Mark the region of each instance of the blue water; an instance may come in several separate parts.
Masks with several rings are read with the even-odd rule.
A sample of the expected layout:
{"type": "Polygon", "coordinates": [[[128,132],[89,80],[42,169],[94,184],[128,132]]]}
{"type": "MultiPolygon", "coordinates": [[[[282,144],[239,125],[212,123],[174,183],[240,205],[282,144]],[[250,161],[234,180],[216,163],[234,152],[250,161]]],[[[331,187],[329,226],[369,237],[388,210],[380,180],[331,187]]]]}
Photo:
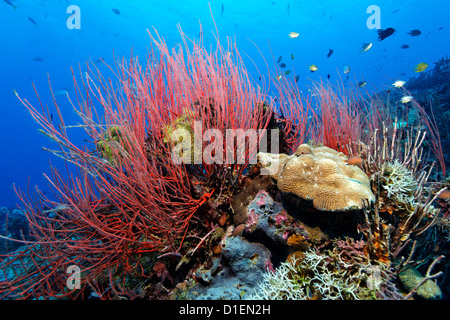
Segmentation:
{"type": "MultiPolygon", "coordinates": [[[[450,25],[450,0],[369,1],[361,0],[312,0],[302,1],[286,0],[210,1],[211,13],[207,1],[199,0],[174,1],[122,0],[9,0],[16,8],[1,0],[0,5],[0,136],[2,145],[0,161],[0,206],[14,206],[18,201],[13,189],[13,184],[26,190],[28,182],[31,189],[36,185],[45,192],[49,192],[43,173],[49,174],[49,158],[55,167],[61,167],[63,162],[41,148],[56,148],[52,141],[37,132],[38,126],[15,96],[13,90],[39,108],[31,83],[34,82],[44,104],[52,105],[47,76],[49,74],[54,90],[73,88],[71,67],[83,70],[85,61],[102,57],[110,64],[117,57],[135,55],[144,57],[150,44],[146,29],[155,27],[171,48],[179,42],[178,23],[188,36],[194,38],[198,36],[200,22],[203,28],[205,46],[214,43],[215,28],[211,11],[222,41],[228,36],[234,37],[250,72],[257,82],[258,75],[251,59],[261,72],[267,72],[267,68],[255,45],[261,50],[273,71],[276,59],[281,56],[287,65],[285,70],[294,70],[300,77],[299,85],[307,87],[311,80],[325,79],[329,73],[331,81],[339,78],[345,65],[351,66],[350,81],[368,81],[367,89],[382,88],[397,79],[405,80],[414,75],[414,66],[424,61],[430,65],[449,53],[450,25]],[[379,43],[375,30],[368,29],[366,22],[370,15],[366,11],[370,5],[377,5],[381,11],[381,29],[392,27],[397,30],[393,35],[379,43]],[[81,13],[81,29],[67,29],[66,21],[70,15],[65,11],[72,3],[80,7],[81,13]],[[358,51],[364,42],[373,42],[373,48],[362,55],[358,51]],[[416,28],[423,32],[419,37],[412,37],[405,33],[416,28]],[[313,63],[320,69],[312,74],[307,67],[313,63]],[[294,40],[287,36],[293,30],[301,35],[294,40]],[[327,59],[328,49],[334,49],[333,55],[327,59]],[[403,44],[409,44],[409,49],[400,49],[403,44]],[[119,15],[113,9],[120,10],[119,15]]],[[[77,123],[70,106],[61,97],[61,107],[68,122],[77,123]]]]}

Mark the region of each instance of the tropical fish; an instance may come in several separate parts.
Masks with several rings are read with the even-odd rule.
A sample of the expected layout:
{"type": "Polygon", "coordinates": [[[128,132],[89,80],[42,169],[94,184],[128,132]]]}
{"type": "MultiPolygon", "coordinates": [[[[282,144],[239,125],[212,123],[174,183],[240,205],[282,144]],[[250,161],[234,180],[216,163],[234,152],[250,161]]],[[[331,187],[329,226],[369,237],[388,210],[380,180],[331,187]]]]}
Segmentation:
{"type": "Polygon", "coordinates": [[[442,191],[438,197],[440,199],[446,200],[450,199],[450,190],[447,189],[443,191],[443,193],[442,191]]]}
{"type": "Polygon", "coordinates": [[[277,63],[280,63],[282,60],[282,56],[280,56],[277,61],[277,63]]]}
{"type": "Polygon", "coordinates": [[[363,43],[362,48],[361,46],[360,52],[362,53],[366,52],[371,49],[372,45],[371,41],[370,43],[363,43]]]}
{"type": "Polygon", "coordinates": [[[362,88],[362,87],[366,86],[367,82],[365,81],[362,81],[358,82],[358,87],[362,88]]]}
{"type": "Polygon", "coordinates": [[[394,87],[398,88],[403,87],[403,85],[407,82],[400,80],[398,80],[394,82],[393,85],[394,87]]]}
{"type": "Polygon", "coordinates": [[[298,82],[300,77],[298,76],[300,75],[298,75],[294,77],[296,83],[297,82],[298,82]]]}
{"type": "Polygon", "coordinates": [[[329,49],[329,51],[327,55],[327,59],[328,58],[333,54],[333,50],[331,49],[329,49]]]}
{"type": "Polygon", "coordinates": [[[286,66],[286,64],[285,63],[281,63],[278,65],[282,68],[285,68],[286,66]]]}
{"type": "Polygon", "coordinates": [[[291,56],[291,60],[294,60],[294,53],[292,53],[291,56]]]}
{"type": "Polygon", "coordinates": [[[290,38],[297,38],[299,35],[299,33],[295,32],[290,32],[289,35],[290,38]]]}
{"type": "Polygon", "coordinates": [[[395,29],[393,28],[388,28],[386,29],[381,29],[377,30],[378,36],[378,40],[381,41],[385,39],[391,35],[395,32],[395,29]]]}
{"type": "Polygon", "coordinates": [[[105,58],[103,57],[99,57],[94,63],[94,64],[98,64],[104,61],[105,58]]]}
{"type": "Polygon", "coordinates": [[[317,71],[318,69],[319,68],[315,65],[310,65],[309,68],[310,71],[313,72],[317,71]]]}
{"type": "Polygon", "coordinates": [[[347,159],[347,164],[352,165],[361,165],[363,163],[363,159],[362,158],[357,156],[354,156],[347,159]]]}
{"type": "Polygon", "coordinates": [[[275,78],[278,80],[281,80],[282,76],[283,75],[279,75],[275,78]]]}
{"type": "Polygon", "coordinates": [[[348,74],[351,70],[349,66],[348,65],[344,65],[343,72],[344,70],[344,74],[348,74]]]}
{"type": "Polygon", "coordinates": [[[400,102],[405,104],[406,103],[410,102],[411,101],[413,97],[411,96],[403,96],[400,100],[400,102]]]}
{"type": "Polygon", "coordinates": [[[113,8],[112,10],[116,15],[120,15],[120,11],[117,9],[113,8]]]}
{"type": "Polygon", "coordinates": [[[7,0],[3,0],[4,2],[11,6],[16,10],[18,7],[12,3],[10,2],[12,1],[7,0]]]}
{"type": "Polygon", "coordinates": [[[28,17],[28,20],[35,25],[37,25],[36,21],[32,18],[30,17],[28,17]]]}
{"type": "Polygon", "coordinates": [[[401,46],[401,49],[408,49],[409,47],[410,46],[405,44],[401,46]]]}
{"type": "Polygon", "coordinates": [[[244,230],[245,228],[245,224],[243,224],[245,223],[241,224],[234,228],[234,230],[232,232],[231,236],[234,237],[241,234],[244,230]]]}
{"type": "Polygon", "coordinates": [[[288,70],[285,72],[285,75],[289,75],[291,72],[292,71],[288,70]]]}
{"type": "Polygon", "coordinates": [[[59,90],[54,93],[55,97],[56,96],[66,95],[70,90],[69,88],[69,90],[65,88],[63,88],[59,90]]]}
{"type": "Polygon", "coordinates": [[[416,67],[415,72],[421,72],[427,69],[428,65],[429,64],[423,63],[419,63],[416,67]]]}
{"type": "Polygon", "coordinates": [[[417,29],[414,29],[407,33],[408,34],[412,36],[419,36],[421,33],[421,31],[417,29]]]}

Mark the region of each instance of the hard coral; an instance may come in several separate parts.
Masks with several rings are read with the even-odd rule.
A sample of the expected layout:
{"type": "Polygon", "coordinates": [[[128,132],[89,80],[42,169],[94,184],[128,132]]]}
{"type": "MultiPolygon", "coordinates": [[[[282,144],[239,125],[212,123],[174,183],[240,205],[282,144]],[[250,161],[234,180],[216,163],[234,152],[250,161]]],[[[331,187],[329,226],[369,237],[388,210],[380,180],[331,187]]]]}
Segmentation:
{"type": "Polygon", "coordinates": [[[327,147],[318,147],[314,148],[306,144],[301,144],[293,155],[289,156],[283,155],[274,155],[266,153],[259,153],[258,158],[263,167],[269,170],[269,174],[277,181],[277,185],[280,190],[285,193],[292,193],[304,199],[313,200],[313,204],[316,209],[326,211],[339,211],[353,209],[361,209],[367,203],[374,202],[375,198],[371,190],[368,176],[359,167],[346,164],[347,157],[342,153],[327,147]]]}

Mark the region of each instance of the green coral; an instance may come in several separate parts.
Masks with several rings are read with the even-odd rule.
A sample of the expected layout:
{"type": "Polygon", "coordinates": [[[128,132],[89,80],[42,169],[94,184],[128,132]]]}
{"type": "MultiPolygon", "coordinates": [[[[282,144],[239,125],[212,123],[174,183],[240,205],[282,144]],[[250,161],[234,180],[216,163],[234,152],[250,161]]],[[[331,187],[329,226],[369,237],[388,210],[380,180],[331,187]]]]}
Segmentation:
{"type": "Polygon", "coordinates": [[[122,135],[120,130],[120,126],[111,126],[105,131],[103,139],[97,141],[96,146],[102,157],[103,158],[112,164],[115,164],[117,160],[111,144],[120,144],[122,139],[122,135]]]}
{"type": "Polygon", "coordinates": [[[183,163],[189,163],[193,164],[195,159],[201,158],[201,150],[196,150],[194,147],[194,131],[193,124],[196,119],[190,110],[185,109],[182,115],[177,118],[171,123],[164,126],[163,131],[163,141],[167,144],[172,143],[172,150],[178,153],[179,158],[181,159],[183,163]],[[186,134],[190,139],[185,139],[186,134]],[[184,153],[187,149],[190,152],[184,153]]]}
{"type": "MultiPolygon", "coordinates": [[[[421,285],[417,288],[416,293],[421,298],[429,300],[436,300],[442,298],[442,294],[441,290],[434,280],[428,279],[421,285]]],[[[399,273],[399,278],[406,290],[411,291],[425,279],[415,268],[409,268],[399,273]]]]}

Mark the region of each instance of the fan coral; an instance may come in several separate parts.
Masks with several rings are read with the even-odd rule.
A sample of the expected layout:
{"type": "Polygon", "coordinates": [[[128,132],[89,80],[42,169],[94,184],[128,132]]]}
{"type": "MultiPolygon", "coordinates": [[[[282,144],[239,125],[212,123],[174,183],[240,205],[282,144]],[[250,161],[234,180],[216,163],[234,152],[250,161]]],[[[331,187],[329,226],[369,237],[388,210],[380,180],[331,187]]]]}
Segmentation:
{"type": "Polygon", "coordinates": [[[375,198],[370,187],[369,178],[359,167],[346,164],[347,157],[343,154],[327,147],[312,147],[306,144],[302,144],[292,156],[280,155],[275,155],[264,153],[259,153],[258,158],[263,167],[267,169],[272,177],[277,180],[277,186],[283,192],[288,193],[290,192],[304,199],[313,200],[313,204],[316,209],[327,211],[334,211],[347,210],[356,208],[361,209],[366,203],[374,202],[375,198]]]}

